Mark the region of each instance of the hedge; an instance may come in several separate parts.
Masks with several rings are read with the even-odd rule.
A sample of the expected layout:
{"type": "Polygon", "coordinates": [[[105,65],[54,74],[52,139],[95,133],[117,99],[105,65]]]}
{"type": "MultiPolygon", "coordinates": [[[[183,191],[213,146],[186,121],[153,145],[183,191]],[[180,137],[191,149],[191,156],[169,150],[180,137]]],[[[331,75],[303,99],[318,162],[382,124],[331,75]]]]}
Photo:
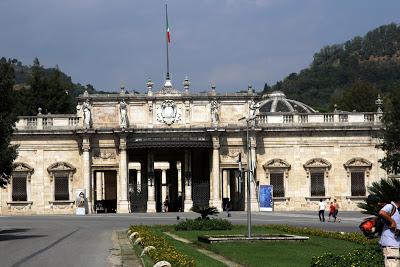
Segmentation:
{"type": "Polygon", "coordinates": [[[311,267],[339,267],[346,266],[369,267],[375,267],[384,265],[384,258],[380,248],[377,246],[373,248],[367,247],[360,249],[355,249],[344,255],[335,255],[331,253],[326,253],[320,256],[313,257],[311,263],[311,267]]]}
{"type": "Polygon", "coordinates": [[[182,231],[201,230],[231,230],[233,226],[232,223],[225,219],[217,218],[213,218],[211,219],[187,219],[178,223],[175,227],[176,232],[177,231],[182,231]]]}

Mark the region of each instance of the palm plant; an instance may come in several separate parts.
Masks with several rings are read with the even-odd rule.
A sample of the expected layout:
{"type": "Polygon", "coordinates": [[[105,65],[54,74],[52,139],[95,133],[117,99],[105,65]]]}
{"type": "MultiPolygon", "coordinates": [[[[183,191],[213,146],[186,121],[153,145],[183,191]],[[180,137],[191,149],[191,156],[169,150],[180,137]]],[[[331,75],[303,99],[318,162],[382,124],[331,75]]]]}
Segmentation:
{"type": "Polygon", "coordinates": [[[204,220],[209,219],[209,216],[215,215],[219,213],[216,207],[202,206],[193,206],[191,209],[192,211],[200,214],[202,219],[204,220]]]}
{"type": "Polygon", "coordinates": [[[385,204],[389,203],[393,200],[398,199],[400,195],[400,180],[396,179],[382,179],[379,181],[373,182],[371,186],[368,187],[368,191],[370,194],[366,200],[366,201],[358,204],[358,207],[362,209],[364,214],[369,214],[377,216],[380,210],[385,204]]]}

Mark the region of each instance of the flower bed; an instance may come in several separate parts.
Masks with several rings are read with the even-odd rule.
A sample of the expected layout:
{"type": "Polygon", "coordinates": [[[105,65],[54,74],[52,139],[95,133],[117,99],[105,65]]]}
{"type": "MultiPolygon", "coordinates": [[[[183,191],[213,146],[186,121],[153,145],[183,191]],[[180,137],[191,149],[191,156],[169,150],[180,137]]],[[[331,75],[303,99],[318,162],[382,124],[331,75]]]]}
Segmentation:
{"type": "Polygon", "coordinates": [[[156,262],[164,260],[170,262],[172,266],[186,266],[190,267],[195,266],[195,260],[185,255],[178,251],[163,237],[156,233],[146,226],[141,226],[135,225],[128,228],[133,232],[138,232],[141,239],[140,245],[143,247],[152,246],[156,248],[149,251],[148,255],[156,262]]]}
{"type": "Polygon", "coordinates": [[[377,243],[377,239],[370,239],[366,238],[363,234],[359,233],[332,232],[327,231],[319,229],[309,228],[304,227],[304,228],[288,226],[289,225],[268,225],[267,227],[271,229],[282,231],[287,233],[304,235],[308,235],[317,236],[336,239],[349,241],[364,245],[371,245],[377,243]]]}

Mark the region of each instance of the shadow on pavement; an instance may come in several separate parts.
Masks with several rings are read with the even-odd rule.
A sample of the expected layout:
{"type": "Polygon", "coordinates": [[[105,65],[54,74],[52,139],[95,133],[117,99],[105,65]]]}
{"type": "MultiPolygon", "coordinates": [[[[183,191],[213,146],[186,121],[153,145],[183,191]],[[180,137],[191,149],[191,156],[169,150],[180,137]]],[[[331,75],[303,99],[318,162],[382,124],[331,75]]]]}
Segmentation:
{"type": "Polygon", "coordinates": [[[14,228],[12,229],[5,229],[0,231],[0,241],[16,240],[20,239],[24,239],[35,238],[43,237],[46,235],[18,235],[18,233],[24,233],[32,229],[24,228],[14,228]]]}
{"type": "Polygon", "coordinates": [[[0,235],[4,234],[17,233],[26,232],[32,229],[24,228],[13,228],[15,229],[10,229],[0,230],[0,235]]]}
{"type": "Polygon", "coordinates": [[[47,236],[45,235],[0,235],[0,242],[3,241],[13,240],[22,239],[37,238],[47,236]]]}

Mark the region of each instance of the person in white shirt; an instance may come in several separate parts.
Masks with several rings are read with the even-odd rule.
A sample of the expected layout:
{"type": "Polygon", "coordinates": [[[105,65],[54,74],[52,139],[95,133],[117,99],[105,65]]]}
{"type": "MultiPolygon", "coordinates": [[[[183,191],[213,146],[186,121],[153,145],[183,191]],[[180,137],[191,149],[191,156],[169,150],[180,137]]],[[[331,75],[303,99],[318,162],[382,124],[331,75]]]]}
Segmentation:
{"type": "Polygon", "coordinates": [[[326,203],[322,201],[324,200],[322,199],[320,199],[319,206],[319,220],[323,222],[325,222],[324,214],[326,207],[326,203]]]}
{"type": "Polygon", "coordinates": [[[399,251],[400,245],[400,216],[399,212],[400,204],[400,196],[398,196],[398,199],[396,199],[389,204],[387,204],[379,211],[379,215],[387,221],[383,228],[379,243],[382,249],[384,255],[384,259],[385,267],[400,266],[400,255],[399,251]]]}

